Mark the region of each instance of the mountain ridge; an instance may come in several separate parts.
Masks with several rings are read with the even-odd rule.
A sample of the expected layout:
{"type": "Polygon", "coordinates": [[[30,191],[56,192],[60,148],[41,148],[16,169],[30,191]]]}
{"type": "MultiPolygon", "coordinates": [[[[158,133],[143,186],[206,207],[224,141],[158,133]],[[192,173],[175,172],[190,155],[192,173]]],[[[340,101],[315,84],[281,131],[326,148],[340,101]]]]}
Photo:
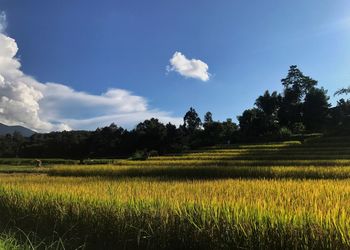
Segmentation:
{"type": "Polygon", "coordinates": [[[22,134],[23,136],[28,137],[32,135],[37,132],[22,126],[17,125],[11,126],[6,125],[2,123],[0,123],[0,135],[12,134],[17,131],[18,132],[22,134]]]}

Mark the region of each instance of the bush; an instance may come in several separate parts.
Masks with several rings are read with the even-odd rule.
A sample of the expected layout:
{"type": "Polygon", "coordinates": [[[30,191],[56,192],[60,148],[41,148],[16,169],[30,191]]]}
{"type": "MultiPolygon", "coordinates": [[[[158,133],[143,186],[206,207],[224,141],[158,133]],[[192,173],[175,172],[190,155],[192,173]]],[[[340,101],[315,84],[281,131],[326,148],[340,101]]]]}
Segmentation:
{"type": "Polygon", "coordinates": [[[305,127],[303,123],[299,122],[295,123],[292,126],[292,132],[295,134],[301,134],[305,132],[305,127]]]}
{"type": "Polygon", "coordinates": [[[148,156],[148,153],[147,155],[146,151],[139,150],[135,152],[130,159],[133,160],[147,160],[148,156]]]}
{"type": "Polygon", "coordinates": [[[157,150],[151,150],[150,152],[149,150],[148,157],[154,157],[159,156],[159,154],[157,150]]]}
{"type": "Polygon", "coordinates": [[[281,127],[278,132],[278,135],[280,139],[288,139],[292,136],[292,132],[287,128],[285,127],[281,127]]]}

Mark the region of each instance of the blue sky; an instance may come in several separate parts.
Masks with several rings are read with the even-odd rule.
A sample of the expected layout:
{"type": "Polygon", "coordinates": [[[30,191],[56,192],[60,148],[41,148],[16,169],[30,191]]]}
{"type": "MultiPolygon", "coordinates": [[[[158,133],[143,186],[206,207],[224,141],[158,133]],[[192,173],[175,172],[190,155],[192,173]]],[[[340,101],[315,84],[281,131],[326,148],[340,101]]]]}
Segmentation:
{"type": "MultiPolygon", "coordinates": [[[[109,89],[127,90],[131,98],[140,97],[144,106],[135,112],[149,112],[144,117],[151,114],[163,116],[165,120],[178,122],[191,105],[202,115],[207,111],[212,111],[215,120],[223,120],[229,117],[234,118],[247,108],[252,107],[257,96],[267,90],[281,90],[280,79],[285,76],[290,65],[296,64],[306,74],[319,81],[319,85],[328,89],[331,96],[338,88],[350,85],[350,1],[342,0],[250,1],[97,1],[36,0],[32,1],[0,0],[0,10],[6,14],[7,29],[2,33],[14,39],[19,49],[15,57],[21,64],[20,71],[42,83],[58,83],[69,87],[78,93],[82,92],[97,97],[106,94],[109,89]],[[165,70],[175,52],[179,52],[188,59],[197,59],[208,66],[209,80],[204,81],[197,77],[185,77],[174,65],[171,71],[165,70]]],[[[60,119],[72,129],[92,129],[97,126],[109,125],[110,118],[93,120],[97,117],[105,116],[103,104],[99,109],[77,104],[78,100],[56,104],[47,97],[39,100],[39,119],[52,124],[60,124],[60,119]],[[79,123],[78,119],[90,119],[91,122],[79,123]],[[56,105],[60,111],[55,111],[56,105]]],[[[19,123],[38,130],[59,129],[54,127],[35,127],[31,121],[10,118],[0,118],[0,122],[19,123]]],[[[127,119],[116,112],[115,122],[130,128],[137,122],[137,118],[127,119]]],[[[39,89],[46,96],[52,96],[44,91],[39,89]]],[[[82,97],[80,101],[89,101],[82,97]]]]}

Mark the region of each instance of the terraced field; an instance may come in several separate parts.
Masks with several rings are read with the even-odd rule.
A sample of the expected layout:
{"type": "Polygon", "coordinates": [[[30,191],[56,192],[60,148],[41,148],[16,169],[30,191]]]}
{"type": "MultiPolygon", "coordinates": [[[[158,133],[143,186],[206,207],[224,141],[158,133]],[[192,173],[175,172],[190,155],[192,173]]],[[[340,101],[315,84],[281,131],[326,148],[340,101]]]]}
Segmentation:
{"type": "MultiPolygon", "coordinates": [[[[51,248],[79,249],[350,249],[350,137],[337,138],[322,138],[304,143],[292,142],[269,144],[242,145],[208,148],[177,155],[152,157],[145,161],[115,160],[106,165],[56,165],[39,168],[24,166],[25,172],[18,166],[10,172],[0,174],[0,225],[5,229],[20,229],[22,233],[16,236],[20,242],[27,242],[23,235],[34,235],[43,242],[60,242],[51,248]]],[[[45,243],[45,249],[51,244],[45,243]]],[[[4,165],[0,170],[8,168],[4,165]]]]}

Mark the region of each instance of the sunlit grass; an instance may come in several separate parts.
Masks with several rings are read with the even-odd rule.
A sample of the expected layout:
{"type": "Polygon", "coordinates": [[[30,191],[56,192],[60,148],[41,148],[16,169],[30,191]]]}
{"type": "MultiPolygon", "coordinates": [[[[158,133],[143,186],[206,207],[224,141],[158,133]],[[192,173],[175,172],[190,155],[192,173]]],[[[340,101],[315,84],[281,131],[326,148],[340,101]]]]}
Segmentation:
{"type": "Polygon", "coordinates": [[[144,161],[104,159],[86,161],[87,165],[77,165],[75,161],[69,165],[46,165],[41,168],[30,166],[1,166],[0,171],[13,174],[0,174],[0,227],[19,228],[24,235],[32,235],[40,244],[33,244],[34,248],[58,248],[72,249],[83,246],[87,249],[350,249],[350,148],[346,140],[341,141],[328,138],[318,143],[312,141],[302,144],[298,142],[240,145],[225,147],[213,147],[176,155],[152,157],[144,161]],[[97,164],[104,162],[111,164],[97,164]]]}
{"type": "Polygon", "coordinates": [[[70,236],[78,237],[80,241],[92,246],[96,241],[108,248],[114,245],[129,244],[130,248],[144,247],[159,248],[169,248],[173,244],[180,248],[188,246],[210,249],[215,248],[224,248],[229,249],[241,247],[249,248],[261,246],[263,248],[273,247],[294,248],[295,244],[310,248],[349,248],[350,228],[350,185],[348,181],[332,180],[222,180],[200,181],[178,181],[162,179],[123,179],[116,181],[99,178],[79,178],[32,176],[1,176],[0,203],[0,214],[16,221],[17,225],[28,230],[40,224],[39,235],[54,230],[62,234],[74,226],[70,236]]]}

